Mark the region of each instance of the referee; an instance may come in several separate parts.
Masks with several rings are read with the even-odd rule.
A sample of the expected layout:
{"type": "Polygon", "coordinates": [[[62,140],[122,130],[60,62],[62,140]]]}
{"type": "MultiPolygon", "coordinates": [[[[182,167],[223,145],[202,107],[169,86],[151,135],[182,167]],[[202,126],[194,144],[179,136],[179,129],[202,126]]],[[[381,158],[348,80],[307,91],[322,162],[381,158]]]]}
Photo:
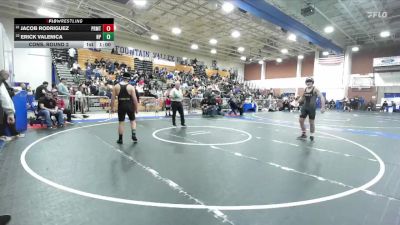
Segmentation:
{"type": "Polygon", "coordinates": [[[173,126],[176,126],[176,112],[178,111],[180,115],[181,123],[181,124],[184,128],[186,126],[185,123],[183,107],[182,103],[183,97],[182,91],[180,88],[180,83],[178,80],[175,84],[175,87],[170,91],[169,95],[171,99],[171,105],[173,113],[172,116],[172,120],[173,126]]]}

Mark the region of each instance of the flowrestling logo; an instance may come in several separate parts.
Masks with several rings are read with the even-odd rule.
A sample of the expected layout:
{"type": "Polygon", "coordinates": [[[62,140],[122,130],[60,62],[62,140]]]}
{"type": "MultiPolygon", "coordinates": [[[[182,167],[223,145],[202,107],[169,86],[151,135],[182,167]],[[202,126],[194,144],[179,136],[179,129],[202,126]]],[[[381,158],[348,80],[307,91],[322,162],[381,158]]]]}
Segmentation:
{"type": "Polygon", "coordinates": [[[370,18],[387,18],[388,14],[386,11],[375,11],[373,12],[367,12],[367,17],[370,18]]]}

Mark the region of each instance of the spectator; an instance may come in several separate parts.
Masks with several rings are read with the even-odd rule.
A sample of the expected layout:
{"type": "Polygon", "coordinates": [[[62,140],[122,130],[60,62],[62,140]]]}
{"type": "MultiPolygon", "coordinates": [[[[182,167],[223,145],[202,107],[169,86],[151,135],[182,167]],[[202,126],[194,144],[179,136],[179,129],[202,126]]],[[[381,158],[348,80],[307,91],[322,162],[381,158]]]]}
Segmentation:
{"type": "Polygon", "coordinates": [[[102,77],[100,68],[97,66],[96,67],[93,71],[94,75],[95,75],[95,79],[100,79],[102,77]]]}
{"type": "Polygon", "coordinates": [[[52,95],[53,94],[49,92],[45,94],[45,96],[40,98],[38,102],[39,108],[39,115],[44,117],[47,125],[48,130],[53,128],[53,124],[51,118],[53,114],[56,118],[58,123],[58,127],[63,127],[64,125],[63,113],[60,109],[59,111],[56,100],[53,99],[52,95]]]}
{"type": "Polygon", "coordinates": [[[0,139],[4,141],[8,141],[12,139],[5,136],[5,128],[9,126],[11,133],[12,136],[17,137],[20,135],[16,130],[15,127],[15,110],[13,102],[10,93],[7,89],[7,85],[6,81],[9,77],[9,73],[5,70],[1,70],[0,73],[0,100],[1,104],[0,113],[0,122],[1,128],[0,132],[1,137],[0,139]]]}
{"type": "Polygon", "coordinates": [[[72,114],[70,109],[68,109],[63,98],[61,98],[58,96],[58,92],[53,92],[53,97],[56,102],[57,102],[57,106],[63,113],[67,115],[67,122],[71,123],[72,121],[72,114]]]}
{"type": "Polygon", "coordinates": [[[21,82],[23,83],[20,83],[20,86],[21,90],[26,91],[27,91],[27,87],[25,83],[21,82]]]}
{"type": "Polygon", "coordinates": [[[107,88],[103,82],[101,82],[98,90],[99,94],[99,96],[106,96],[107,92],[107,88]]]}
{"type": "Polygon", "coordinates": [[[393,110],[393,112],[396,112],[397,111],[396,107],[396,103],[393,101],[391,101],[392,106],[393,110]]]}
{"type": "Polygon", "coordinates": [[[73,62],[75,58],[76,50],[74,48],[70,48],[68,51],[69,57],[69,67],[71,67],[73,62]]]}
{"type": "Polygon", "coordinates": [[[57,87],[57,90],[60,95],[64,95],[68,96],[69,94],[69,92],[67,86],[67,80],[65,78],[61,78],[60,82],[57,87]]]}
{"type": "Polygon", "coordinates": [[[80,66],[78,62],[76,60],[73,64],[72,68],[77,71],[79,68],[80,70],[80,66]]]}
{"type": "Polygon", "coordinates": [[[373,109],[373,105],[374,105],[372,101],[369,101],[367,105],[367,111],[372,111],[373,109]]]}
{"type": "Polygon", "coordinates": [[[84,113],[85,105],[85,99],[86,93],[87,93],[85,84],[81,84],[78,88],[78,89],[75,94],[75,106],[76,106],[75,110],[78,111],[82,111],[80,112],[84,113]]]}
{"type": "Polygon", "coordinates": [[[290,104],[291,104],[291,111],[299,111],[300,109],[300,105],[299,107],[300,103],[299,105],[300,96],[297,96],[295,99],[294,98],[290,104]]]}
{"type": "Polygon", "coordinates": [[[381,111],[385,111],[383,112],[387,111],[388,105],[387,101],[385,100],[382,105],[381,110],[381,111]]]}
{"type": "Polygon", "coordinates": [[[335,101],[332,99],[331,100],[329,103],[329,109],[334,109],[336,105],[335,101]]]}
{"type": "Polygon", "coordinates": [[[48,86],[48,82],[46,81],[45,81],[41,84],[43,85],[38,86],[35,92],[35,100],[39,100],[40,98],[46,96],[44,95],[48,92],[47,88],[48,86]]]}
{"type": "Polygon", "coordinates": [[[63,61],[61,56],[60,53],[57,53],[57,56],[55,58],[56,63],[58,63],[62,64],[62,60],[63,61]]]}
{"type": "Polygon", "coordinates": [[[52,86],[50,93],[51,91],[52,93],[56,91],[57,91],[57,85],[53,83],[52,86]]]}
{"type": "Polygon", "coordinates": [[[229,112],[230,116],[233,112],[234,113],[236,117],[237,113],[237,110],[238,112],[239,108],[237,104],[237,100],[233,94],[232,93],[228,102],[229,106],[230,104],[231,112],[229,112]]]}
{"type": "Polygon", "coordinates": [[[171,100],[169,96],[168,95],[165,101],[165,103],[166,113],[165,111],[166,115],[164,116],[171,116],[171,100]]]}

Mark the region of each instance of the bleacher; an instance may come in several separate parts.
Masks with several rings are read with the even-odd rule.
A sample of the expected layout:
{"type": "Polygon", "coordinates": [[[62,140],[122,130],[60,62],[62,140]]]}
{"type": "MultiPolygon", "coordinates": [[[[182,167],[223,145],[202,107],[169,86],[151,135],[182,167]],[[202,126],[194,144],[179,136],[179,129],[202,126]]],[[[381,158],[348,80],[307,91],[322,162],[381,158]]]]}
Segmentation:
{"type": "Polygon", "coordinates": [[[78,49],[77,53],[78,55],[78,62],[82,69],[84,69],[85,63],[89,61],[89,62],[93,63],[96,59],[100,60],[102,58],[107,61],[108,59],[112,62],[116,62],[116,61],[121,64],[122,62],[132,69],[134,69],[134,61],[133,57],[125,55],[117,55],[106,52],[101,51],[99,52],[93,51],[86,49],[78,49]]]}
{"type": "MultiPolygon", "coordinates": [[[[53,48],[55,49],[51,49],[52,59],[53,63],[55,66],[58,81],[57,82],[62,78],[64,78],[67,80],[67,84],[73,86],[75,86],[75,84],[73,80],[74,78],[72,74],[71,75],[70,70],[68,67],[68,49],[57,49],[53,48]],[[59,55],[61,58],[62,63],[57,63],[56,61],[56,57],[59,55]]],[[[84,80],[85,79],[83,76],[80,78],[84,80]]]]}

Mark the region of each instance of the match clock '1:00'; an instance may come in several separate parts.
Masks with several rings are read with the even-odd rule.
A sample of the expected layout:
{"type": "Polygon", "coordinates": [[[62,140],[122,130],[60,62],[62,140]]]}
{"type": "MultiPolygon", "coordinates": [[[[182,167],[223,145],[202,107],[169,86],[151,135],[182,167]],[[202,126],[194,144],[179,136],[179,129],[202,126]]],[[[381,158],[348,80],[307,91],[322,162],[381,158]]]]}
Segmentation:
{"type": "Polygon", "coordinates": [[[112,43],[110,42],[98,42],[98,46],[101,48],[103,48],[112,47],[112,43]]]}

